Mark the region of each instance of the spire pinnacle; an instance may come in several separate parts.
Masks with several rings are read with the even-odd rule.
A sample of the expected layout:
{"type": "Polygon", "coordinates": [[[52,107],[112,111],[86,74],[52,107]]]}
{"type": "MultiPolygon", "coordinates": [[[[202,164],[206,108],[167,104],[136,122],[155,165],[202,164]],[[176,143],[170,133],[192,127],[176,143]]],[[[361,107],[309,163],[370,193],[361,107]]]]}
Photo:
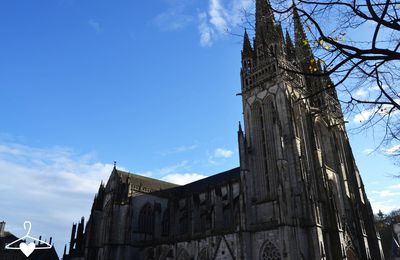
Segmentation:
{"type": "Polygon", "coordinates": [[[247,57],[251,57],[252,55],[253,49],[252,49],[248,34],[246,29],[245,28],[244,36],[242,52],[242,57],[246,56],[247,57]]]}
{"type": "Polygon", "coordinates": [[[256,0],[256,30],[259,34],[262,27],[266,26],[268,27],[264,29],[272,29],[275,23],[273,12],[270,4],[269,0],[256,0]]]}
{"type": "Polygon", "coordinates": [[[281,39],[283,40],[283,32],[281,23],[278,23],[276,27],[277,27],[277,31],[281,39]]]}
{"type": "Polygon", "coordinates": [[[295,44],[296,54],[298,59],[303,66],[304,68],[308,68],[310,61],[314,59],[310,45],[305,32],[296,6],[294,6],[293,9],[294,30],[295,40],[295,44]]]}
{"type": "Polygon", "coordinates": [[[300,46],[304,46],[308,44],[307,38],[302,24],[301,19],[299,15],[296,7],[294,5],[293,9],[293,13],[294,27],[295,37],[296,47],[300,46]],[[307,42],[304,42],[305,41],[307,42]]]}
{"type": "Polygon", "coordinates": [[[286,29],[285,44],[287,57],[291,60],[294,59],[295,52],[292,40],[288,31],[286,29]]]}

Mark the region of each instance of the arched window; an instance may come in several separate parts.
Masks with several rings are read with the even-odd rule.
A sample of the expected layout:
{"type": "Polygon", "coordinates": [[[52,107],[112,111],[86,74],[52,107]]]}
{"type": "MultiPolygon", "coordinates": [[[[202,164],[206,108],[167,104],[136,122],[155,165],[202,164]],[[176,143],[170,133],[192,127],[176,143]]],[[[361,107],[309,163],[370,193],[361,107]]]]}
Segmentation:
{"type": "Polygon", "coordinates": [[[319,138],[323,156],[325,164],[331,168],[331,169],[335,169],[335,165],[334,156],[335,153],[332,141],[332,137],[331,133],[325,125],[320,124],[319,126],[320,130],[320,134],[319,138]]]}
{"type": "Polygon", "coordinates": [[[162,220],[162,236],[168,236],[169,234],[170,222],[169,209],[166,209],[164,212],[162,220]]]}
{"type": "Polygon", "coordinates": [[[142,208],[139,215],[139,232],[142,233],[148,234],[152,234],[154,230],[154,216],[152,207],[150,203],[146,203],[142,208]]]}
{"type": "Polygon", "coordinates": [[[253,167],[255,177],[254,181],[255,187],[254,193],[256,199],[261,200],[265,198],[269,189],[268,167],[267,162],[267,151],[265,129],[265,122],[264,115],[262,107],[258,102],[252,108],[252,146],[254,149],[255,158],[254,163],[254,169],[253,167]]]}
{"type": "Polygon", "coordinates": [[[178,226],[180,235],[181,234],[184,234],[189,232],[189,220],[188,203],[187,198],[186,198],[179,200],[179,217],[178,222],[179,220],[179,226],[178,226]]]}
{"type": "Polygon", "coordinates": [[[269,189],[269,183],[268,172],[267,153],[267,146],[265,130],[266,126],[265,125],[265,121],[263,112],[261,107],[259,107],[259,121],[261,138],[262,148],[262,157],[264,164],[264,169],[266,176],[266,184],[269,189]]]}
{"type": "Polygon", "coordinates": [[[272,188],[276,183],[276,174],[278,171],[276,162],[277,160],[278,154],[282,153],[284,148],[284,142],[280,127],[279,120],[275,106],[273,101],[271,98],[267,98],[264,102],[264,141],[263,141],[265,149],[264,158],[266,169],[265,173],[268,179],[267,183],[268,185],[269,196],[275,196],[275,190],[277,189],[272,188]]]}
{"type": "Polygon", "coordinates": [[[210,259],[207,248],[203,248],[200,252],[198,258],[200,260],[208,260],[210,259]]]}
{"type": "Polygon", "coordinates": [[[182,248],[179,252],[178,255],[177,259],[180,260],[190,260],[190,257],[188,253],[185,249],[182,248]]]}
{"type": "Polygon", "coordinates": [[[266,242],[265,242],[260,255],[260,260],[281,260],[280,253],[278,249],[272,242],[268,241],[266,242]]]}
{"type": "Polygon", "coordinates": [[[349,260],[357,260],[360,259],[356,256],[358,255],[356,254],[354,249],[350,247],[349,247],[346,252],[347,258],[349,260]]]}

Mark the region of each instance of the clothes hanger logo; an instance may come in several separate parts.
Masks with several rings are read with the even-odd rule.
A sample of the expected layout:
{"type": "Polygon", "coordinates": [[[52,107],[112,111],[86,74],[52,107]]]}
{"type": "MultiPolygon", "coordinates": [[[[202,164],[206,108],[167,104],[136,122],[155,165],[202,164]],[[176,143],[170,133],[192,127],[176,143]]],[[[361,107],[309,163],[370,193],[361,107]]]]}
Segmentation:
{"type": "Polygon", "coordinates": [[[29,235],[31,230],[31,222],[29,221],[25,221],[24,224],[24,229],[27,230],[27,234],[21,238],[20,238],[5,246],[5,249],[12,250],[21,250],[23,254],[27,257],[32,254],[34,250],[49,249],[53,248],[52,247],[49,243],[33,237],[29,235]],[[40,247],[36,247],[36,244],[33,242],[28,243],[30,244],[25,243],[27,238],[38,242],[38,245],[40,245],[40,247]],[[18,243],[18,242],[22,242],[17,246],[19,247],[13,247],[11,246],[18,243]]]}

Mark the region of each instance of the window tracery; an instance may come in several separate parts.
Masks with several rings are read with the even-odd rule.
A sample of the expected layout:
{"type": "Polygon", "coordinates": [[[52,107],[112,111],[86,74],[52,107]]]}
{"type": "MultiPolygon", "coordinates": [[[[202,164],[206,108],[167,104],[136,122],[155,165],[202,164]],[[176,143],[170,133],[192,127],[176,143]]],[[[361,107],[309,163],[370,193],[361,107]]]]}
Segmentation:
{"type": "Polygon", "coordinates": [[[272,242],[268,241],[264,244],[260,257],[260,260],[281,260],[281,258],[280,253],[278,249],[272,242]]]}
{"type": "Polygon", "coordinates": [[[154,218],[152,206],[151,207],[150,203],[146,203],[142,208],[139,214],[139,232],[142,233],[148,234],[152,234],[154,229],[154,218]]]}

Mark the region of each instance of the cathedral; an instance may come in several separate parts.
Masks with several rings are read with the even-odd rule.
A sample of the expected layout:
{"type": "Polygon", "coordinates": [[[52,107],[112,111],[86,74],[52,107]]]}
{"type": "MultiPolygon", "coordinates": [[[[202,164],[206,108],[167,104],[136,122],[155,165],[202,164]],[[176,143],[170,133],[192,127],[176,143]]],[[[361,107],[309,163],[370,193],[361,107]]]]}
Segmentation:
{"type": "Polygon", "coordinates": [[[212,260],[216,259],[265,260],[357,260],[384,260],[379,237],[374,226],[374,216],[352,153],[342,112],[335,89],[329,87],[332,82],[329,77],[315,77],[292,72],[298,70],[307,71],[313,64],[315,72],[321,69],[319,65],[310,62],[315,60],[307,40],[299,15],[293,11],[294,35],[293,42],[289,33],[284,34],[280,24],[275,21],[271,8],[267,0],[256,0],[256,32],[252,43],[246,31],[243,40],[241,78],[241,93],[244,118],[238,129],[239,167],[182,186],[122,171],[115,166],[106,184],[101,184],[93,203],[89,220],[73,225],[69,248],[65,247],[63,260],[91,259],[98,260],[130,259],[145,260],[212,260]]]}

